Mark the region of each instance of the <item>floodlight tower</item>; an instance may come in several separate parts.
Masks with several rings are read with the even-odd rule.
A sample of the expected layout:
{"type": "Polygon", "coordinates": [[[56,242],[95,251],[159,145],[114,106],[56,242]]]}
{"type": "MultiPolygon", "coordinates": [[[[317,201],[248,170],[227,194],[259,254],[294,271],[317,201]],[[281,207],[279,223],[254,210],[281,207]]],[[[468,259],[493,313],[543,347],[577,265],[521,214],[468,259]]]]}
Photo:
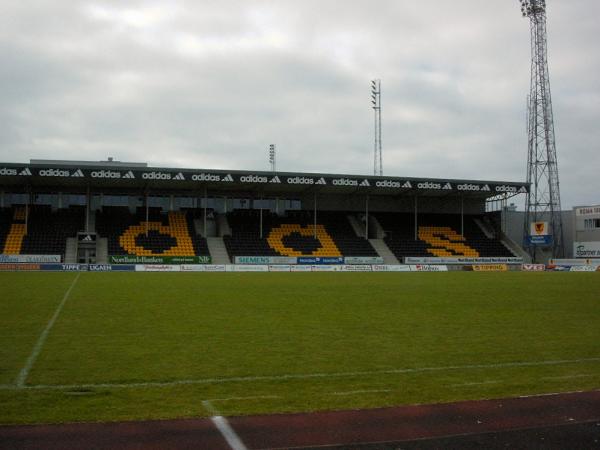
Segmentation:
{"type": "MultiPolygon", "coordinates": [[[[525,236],[531,236],[531,223],[547,222],[551,236],[545,242],[547,249],[551,248],[553,257],[563,257],[564,253],[558,168],[556,152],[547,52],[546,9],[546,0],[520,0],[522,15],[530,20],[531,48],[531,72],[528,111],[528,145],[527,182],[531,184],[526,200],[525,236]]],[[[535,261],[537,246],[529,237],[527,244],[529,252],[535,261]]]]}
{"type": "Polygon", "coordinates": [[[270,144],[269,147],[269,162],[272,173],[276,171],[276,149],[275,144],[270,144]]]}
{"type": "Polygon", "coordinates": [[[383,175],[382,153],[381,132],[381,79],[376,79],[371,81],[371,87],[372,107],[374,111],[374,175],[383,175]]]}

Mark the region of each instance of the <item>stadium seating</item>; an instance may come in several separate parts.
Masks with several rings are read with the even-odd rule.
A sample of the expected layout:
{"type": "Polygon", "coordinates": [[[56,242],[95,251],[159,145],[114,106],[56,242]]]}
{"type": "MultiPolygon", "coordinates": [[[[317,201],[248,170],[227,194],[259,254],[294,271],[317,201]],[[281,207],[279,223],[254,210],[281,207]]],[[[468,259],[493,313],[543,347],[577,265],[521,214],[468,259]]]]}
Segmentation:
{"type": "Polygon", "coordinates": [[[105,207],[96,214],[96,228],[99,235],[108,238],[108,255],[164,256],[208,256],[209,252],[205,239],[195,234],[193,223],[193,215],[187,211],[174,211],[163,214],[159,208],[149,208],[148,220],[146,223],[146,212],[144,208],[138,208],[135,214],[131,213],[127,207],[105,207]]]}
{"type": "Polygon", "coordinates": [[[256,210],[237,210],[227,215],[232,234],[223,238],[230,257],[243,256],[326,256],[334,257],[347,256],[377,256],[376,252],[367,240],[357,236],[349,223],[345,212],[318,212],[318,222],[315,227],[312,211],[288,211],[284,218],[263,210],[263,238],[260,237],[260,212],[256,210]]]}
{"type": "Polygon", "coordinates": [[[409,213],[377,213],[376,217],[386,234],[385,242],[397,258],[412,257],[455,257],[459,256],[472,257],[515,257],[498,239],[491,239],[486,236],[476,222],[481,216],[464,215],[464,234],[460,235],[461,225],[461,216],[454,214],[419,214],[418,219],[417,239],[415,241],[415,230],[414,215],[409,213]]]}
{"type": "Polygon", "coordinates": [[[16,206],[4,210],[0,222],[0,240],[3,244],[2,253],[7,254],[48,254],[64,256],[67,238],[76,236],[78,231],[84,230],[84,211],[82,207],[72,206],[68,208],[53,211],[49,205],[31,205],[29,209],[26,225],[26,211],[24,206],[16,206]]]}

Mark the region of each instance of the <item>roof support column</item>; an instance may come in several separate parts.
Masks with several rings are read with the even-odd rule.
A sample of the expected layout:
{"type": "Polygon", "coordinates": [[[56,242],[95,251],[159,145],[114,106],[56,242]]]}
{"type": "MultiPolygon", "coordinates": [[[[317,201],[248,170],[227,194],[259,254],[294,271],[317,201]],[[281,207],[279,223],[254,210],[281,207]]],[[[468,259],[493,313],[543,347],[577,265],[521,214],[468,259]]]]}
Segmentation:
{"type": "MultiPolygon", "coordinates": [[[[90,207],[91,199],[90,190],[89,183],[86,189],[86,213],[85,232],[89,232],[90,211],[90,207]]],[[[62,203],[62,202],[63,201],[59,202],[62,203]]]]}
{"type": "Polygon", "coordinates": [[[414,241],[418,240],[418,198],[416,194],[415,193],[414,202],[414,241]]]}
{"type": "Polygon", "coordinates": [[[5,206],[5,194],[4,190],[1,190],[0,193],[0,208],[4,208],[5,206]]]}
{"type": "Polygon", "coordinates": [[[461,195],[461,234],[464,238],[464,196],[461,195]]]}
{"type": "Polygon", "coordinates": [[[314,220],[313,227],[315,241],[317,238],[317,194],[315,191],[314,196],[314,220]]]}
{"type": "Polygon", "coordinates": [[[148,235],[148,231],[149,211],[149,198],[148,191],[146,191],[145,194],[145,232],[146,238],[148,235]]]}
{"type": "Polygon", "coordinates": [[[366,197],[365,214],[365,239],[367,239],[368,241],[369,235],[369,196],[367,193],[366,197]]]}
{"type": "Polygon", "coordinates": [[[260,235],[259,235],[262,240],[263,237],[263,207],[262,202],[263,204],[263,199],[261,195],[261,198],[259,210],[259,231],[260,235]]]}
{"type": "Polygon", "coordinates": [[[205,185],[204,192],[204,201],[203,222],[203,237],[207,239],[207,208],[208,204],[207,195],[207,188],[205,185]]]}

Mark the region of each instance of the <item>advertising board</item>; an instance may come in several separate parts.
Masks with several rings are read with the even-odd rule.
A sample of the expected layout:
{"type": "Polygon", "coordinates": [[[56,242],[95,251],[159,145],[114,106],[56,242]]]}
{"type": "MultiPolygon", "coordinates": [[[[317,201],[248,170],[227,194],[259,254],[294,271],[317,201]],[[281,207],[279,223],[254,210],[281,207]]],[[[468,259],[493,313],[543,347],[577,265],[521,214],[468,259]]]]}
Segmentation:
{"type": "Polygon", "coordinates": [[[280,257],[259,256],[237,256],[233,259],[235,264],[247,264],[252,265],[256,264],[261,265],[268,265],[285,264],[289,265],[292,264],[296,264],[298,258],[294,257],[285,257],[279,256],[280,257]]]}
{"type": "Polygon", "coordinates": [[[210,264],[212,261],[210,256],[146,256],[124,255],[109,256],[109,262],[112,264],[140,264],[144,265],[155,264],[165,265],[178,264],[210,264]]]}
{"type": "Polygon", "coordinates": [[[269,270],[269,266],[267,265],[232,265],[227,268],[231,267],[231,271],[236,272],[268,272],[269,270]]]}
{"type": "Polygon", "coordinates": [[[348,265],[359,265],[380,264],[384,263],[383,257],[344,257],[344,263],[348,265]]]}
{"type": "Polygon", "coordinates": [[[61,263],[61,255],[16,255],[0,254],[0,263],[61,263]]]}
{"type": "Polygon", "coordinates": [[[376,272],[410,272],[410,266],[408,265],[372,265],[372,270],[376,272]]]}
{"type": "Polygon", "coordinates": [[[496,272],[503,272],[508,271],[508,266],[505,264],[487,264],[485,265],[472,265],[473,271],[477,271],[496,272]]]}
{"type": "Polygon", "coordinates": [[[523,264],[521,268],[524,271],[534,271],[541,272],[545,271],[546,267],[544,264],[523,264]]]}
{"type": "Polygon", "coordinates": [[[598,268],[598,266],[582,265],[580,266],[573,266],[570,268],[570,272],[595,272],[598,268]]]}
{"type": "Polygon", "coordinates": [[[463,265],[474,264],[523,264],[523,258],[511,257],[483,257],[479,258],[461,257],[405,257],[404,260],[405,264],[459,264],[463,265]]]}
{"type": "Polygon", "coordinates": [[[447,272],[448,270],[447,266],[445,265],[432,265],[422,264],[418,264],[416,265],[410,265],[410,270],[412,271],[423,272],[447,272]]]}
{"type": "Polygon", "coordinates": [[[290,272],[292,266],[290,265],[279,264],[277,265],[270,265],[269,268],[269,272],[290,272]]]}
{"type": "Polygon", "coordinates": [[[311,266],[311,271],[314,272],[335,272],[340,271],[342,266],[338,265],[315,265],[311,266]]]}
{"type": "Polygon", "coordinates": [[[0,263],[0,271],[37,271],[41,270],[41,264],[15,263],[0,263]]]}
{"type": "Polygon", "coordinates": [[[351,265],[343,265],[341,266],[341,270],[345,272],[370,272],[373,270],[371,265],[361,264],[353,264],[351,265]]]}
{"type": "Polygon", "coordinates": [[[293,272],[311,272],[312,270],[312,266],[308,265],[294,265],[290,267],[292,273],[293,272]]]}
{"type": "Polygon", "coordinates": [[[135,266],[136,272],[177,272],[181,271],[181,265],[161,264],[163,265],[157,264],[139,264],[135,266]]]}
{"type": "Polygon", "coordinates": [[[297,264],[315,265],[326,264],[344,264],[344,257],[297,257],[297,264]]]}

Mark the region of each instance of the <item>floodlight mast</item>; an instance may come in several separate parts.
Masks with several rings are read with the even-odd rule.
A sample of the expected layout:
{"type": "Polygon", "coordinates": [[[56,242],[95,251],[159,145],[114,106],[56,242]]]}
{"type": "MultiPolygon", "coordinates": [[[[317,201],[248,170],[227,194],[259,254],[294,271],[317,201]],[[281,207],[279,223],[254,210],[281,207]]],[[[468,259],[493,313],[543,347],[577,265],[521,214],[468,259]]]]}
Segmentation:
{"type": "Polygon", "coordinates": [[[381,134],[381,79],[371,80],[371,95],[372,99],[371,101],[374,112],[374,175],[383,175],[382,151],[381,134]]]}
{"type": "MultiPolygon", "coordinates": [[[[535,222],[548,222],[552,237],[551,249],[553,258],[564,257],[564,246],[558,171],[554,128],[547,53],[546,0],[520,0],[522,16],[530,19],[531,41],[531,72],[528,111],[528,146],[527,181],[531,185],[526,199],[525,236],[531,236],[531,224],[535,222]]],[[[538,246],[528,240],[526,245],[530,254],[535,262],[538,246]]]]}
{"type": "Polygon", "coordinates": [[[276,172],[276,149],[275,144],[270,144],[269,147],[269,159],[270,167],[272,172],[276,172]]]}

